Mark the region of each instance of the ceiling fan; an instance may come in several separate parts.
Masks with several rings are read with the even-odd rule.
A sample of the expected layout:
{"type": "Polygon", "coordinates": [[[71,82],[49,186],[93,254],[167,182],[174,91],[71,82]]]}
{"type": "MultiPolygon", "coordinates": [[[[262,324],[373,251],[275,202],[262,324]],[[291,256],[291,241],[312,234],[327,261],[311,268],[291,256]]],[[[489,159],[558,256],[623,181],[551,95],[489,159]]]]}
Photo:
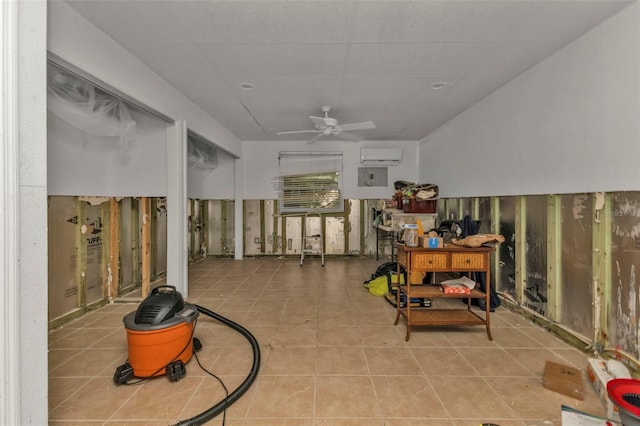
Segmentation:
{"type": "Polygon", "coordinates": [[[315,142],[324,136],[334,136],[340,139],[355,142],[362,140],[359,136],[346,132],[351,131],[372,129],[376,128],[375,124],[371,121],[344,124],[338,125],[337,119],[327,116],[331,109],[329,106],[323,106],[324,117],[318,117],[312,116],[308,117],[315,123],[315,128],[311,130],[305,130],[278,132],[277,134],[314,133],[318,134],[306,143],[309,144],[315,142]]]}

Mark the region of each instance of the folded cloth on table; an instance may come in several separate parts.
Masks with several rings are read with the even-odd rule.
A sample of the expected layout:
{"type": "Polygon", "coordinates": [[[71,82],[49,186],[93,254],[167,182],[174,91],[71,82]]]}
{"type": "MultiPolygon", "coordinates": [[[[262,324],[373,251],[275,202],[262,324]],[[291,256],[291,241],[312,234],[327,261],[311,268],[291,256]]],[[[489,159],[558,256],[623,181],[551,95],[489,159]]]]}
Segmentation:
{"type": "Polygon", "coordinates": [[[470,294],[471,290],[475,287],[476,282],[465,276],[455,279],[447,280],[440,283],[440,287],[441,287],[444,293],[455,294],[470,294]]]}

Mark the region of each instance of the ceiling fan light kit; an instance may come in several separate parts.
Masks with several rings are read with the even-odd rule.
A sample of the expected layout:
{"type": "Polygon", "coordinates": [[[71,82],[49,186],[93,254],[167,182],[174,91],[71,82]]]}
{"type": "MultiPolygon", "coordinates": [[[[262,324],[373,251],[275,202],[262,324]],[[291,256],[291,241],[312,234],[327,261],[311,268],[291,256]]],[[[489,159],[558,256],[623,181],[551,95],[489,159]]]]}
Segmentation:
{"type": "Polygon", "coordinates": [[[354,142],[359,142],[362,138],[356,135],[346,132],[351,131],[374,129],[377,126],[371,121],[350,123],[339,125],[337,119],[328,116],[331,109],[329,106],[322,106],[324,117],[309,116],[315,127],[315,129],[278,132],[278,135],[302,133],[319,133],[306,143],[314,143],[324,136],[333,136],[339,139],[354,142]]]}

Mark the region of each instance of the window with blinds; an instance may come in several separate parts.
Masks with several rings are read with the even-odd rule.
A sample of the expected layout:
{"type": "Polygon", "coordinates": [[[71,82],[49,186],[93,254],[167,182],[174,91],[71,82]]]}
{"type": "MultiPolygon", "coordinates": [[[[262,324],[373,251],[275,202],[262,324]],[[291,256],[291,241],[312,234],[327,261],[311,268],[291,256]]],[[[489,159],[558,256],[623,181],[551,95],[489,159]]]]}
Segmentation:
{"type": "Polygon", "coordinates": [[[279,152],[279,175],[276,182],[279,195],[280,211],[285,213],[312,212],[341,212],[344,208],[342,193],[342,152],[279,152]]]}

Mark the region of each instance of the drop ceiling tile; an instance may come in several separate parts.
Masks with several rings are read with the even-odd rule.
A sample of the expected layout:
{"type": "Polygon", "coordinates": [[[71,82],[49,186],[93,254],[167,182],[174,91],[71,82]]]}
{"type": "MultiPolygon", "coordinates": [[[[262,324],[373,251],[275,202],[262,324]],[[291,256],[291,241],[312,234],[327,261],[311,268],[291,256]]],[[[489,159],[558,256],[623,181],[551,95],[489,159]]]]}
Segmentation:
{"type": "Polygon", "coordinates": [[[189,2],[172,2],[174,15],[179,18],[181,25],[197,42],[267,43],[294,42],[313,42],[321,40],[326,42],[347,41],[351,25],[353,2],[283,1],[191,1],[189,2]]]}
{"type": "Polygon", "coordinates": [[[453,86],[456,82],[456,76],[410,77],[398,78],[394,76],[382,76],[380,77],[348,77],[344,79],[343,95],[348,98],[359,100],[428,100],[433,101],[439,99],[447,92],[448,88],[453,86]],[[437,90],[432,89],[432,84],[446,82],[446,86],[441,89],[437,90]]]}
{"type": "Polygon", "coordinates": [[[399,78],[410,76],[437,76],[446,75],[459,76],[465,74],[496,48],[494,43],[413,43],[407,44],[399,43],[371,43],[369,44],[358,44],[351,46],[347,67],[347,76],[395,76],[399,78]]]}
{"type": "Polygon", "coordinates": [[[357,10],[352,23],[352,41],[357,42],[419,42],[442,41],[442,37],[447,9],[452,2],[448,1],[410,2],[388,2],[374,1],[357,3],[357,10]]]}
{"type": "Polygon", "coordinates": [[[418,139],[535,64],[631,2],[624,0],[484,0],[284,1],[269,0],[217,1],[165,0],[73,0],[68,3],[121,44],[240,138],[274,140],[273,128],[308,127],[310,115],[321,115],[321,105],[332,105],[332,115],[342,123],[373,120],[379,127],[365,134],[368,139],[418,139]],[[450,83],[443,91],[430,91],[430,83],[441,79],[450,83]],[[257,86],[251,93],[239,89],[239,83],[253,82],[257,86]]]}
{"type": "Polygon", "coordinates": [[[229,76],[238,75],[289,76],[342,75],[346,53],[346,45],[339,44],[307,43],[298,44],[294,43],[268,44],[202,44],[198,46],[209,62],[221,75],[229,76]]]}
{"type": "Polygon", "coordinates": [[[527,2],[517,1],[454,1],[447,3],[441,40],[448,41],[500,42],[506,40],[514,27],[520,25],[521,21],[527,19],[526,12],[522,5],[527,2]]]}
{"type": "Polygon", "coordinates": [[[268,77],[242,76],[232,76],[225,78],[235,94],[240,98],[248,102],[252,102],[266,108],[274,101],[289,103],[295,102],[296,99],[300,99],[307,103],[311,103],[314,109],[314,113],[320,113],[322,105],[332,104],[330,102],[343,96],[343,77],[324,76],[318,77],[313,76],[305,77],[282,77],[278,76],[268,77]],[[240,83],[249,82],[255,85],[254,90],[246,91],[240,88],[240,83]]]}

